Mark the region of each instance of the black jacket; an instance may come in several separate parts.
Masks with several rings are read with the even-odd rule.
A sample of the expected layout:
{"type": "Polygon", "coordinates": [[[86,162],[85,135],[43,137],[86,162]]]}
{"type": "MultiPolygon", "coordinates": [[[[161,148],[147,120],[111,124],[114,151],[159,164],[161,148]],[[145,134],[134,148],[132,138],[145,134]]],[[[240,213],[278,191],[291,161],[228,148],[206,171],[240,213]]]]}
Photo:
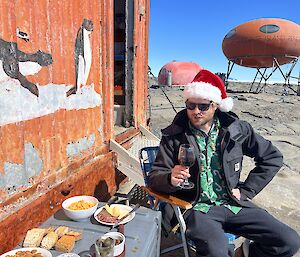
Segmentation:
{"type": "MultiPolygon", "coordinates": [[[[221,149],[219,149],[225,175],[228,192],[232,199],[242,206],[252,206],[253,204],[249,201],[265,187],[272,179],[279,170],[283,162],[283,157],[279,150],[269,141],[257,134],[249,123],[239,120],[237,116],[233,113],[225,113],[217,110],[216,112],[221,124],[218,140],[220,140],[221,149]],[[244,155],[254,158],[255,166],[248,175],[244,183],[240,183],[240,175],[242,168],[242,163],[244,155]],[[232,196],[231,189],[239,187],[241,192],[241,201],[232,196]]],[[[171,125],[162,130],[162,138],[160,144],[160,149],[149,176],[149,187],[156,191],[164,193],[168,193],[193,203],[198,200],[201,191],[200,184],[200,176],[199,172],[200,156],[199,148],[193,135],[189,128],[186,110],[182,110],[175,117],[171,125]],[[191,190],[183,190],[177,187],[172,186],[170,180],[171,170],[175,165],[179,164],[177,157],[180,144],[191,143],[196,150],[196,154],[197,160],[190,170],[191,177],[189,179],[197,185],[191,190]]]]}

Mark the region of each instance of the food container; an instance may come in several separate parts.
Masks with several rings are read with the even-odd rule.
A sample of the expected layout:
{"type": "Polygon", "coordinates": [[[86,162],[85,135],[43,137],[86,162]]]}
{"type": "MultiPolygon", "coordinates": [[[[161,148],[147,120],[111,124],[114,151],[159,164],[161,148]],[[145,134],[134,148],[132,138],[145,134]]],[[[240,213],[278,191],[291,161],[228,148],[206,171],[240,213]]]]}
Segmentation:
{"type": "Polygon", "coordinates": [[[105,234],[104,233],[103,237],[110,237],[114,239],[115,241],[114,252],[114,256],[118,256],[123,253],[123,252],[125,248],[125,237],[122,233],[118,232],[110,232],[105,234]]]}
{"type": "Polygon", "coordinates": [[[98,206],[98,199],[92,196],[75,196],[65,200],[62,204],[62,207],[66,216],[75,221],[78,221],[88,219],[96,210],[98,206]],[[69,209],[69,206],[73,203],[75,203],[80,201],[82,200],[85,202],[93,204],[93,206],[89,208],[80,210],[73,210],[69,209]]]}
{"type": "Polygon", "coordinates": [[[74,253],[64,253],[57,256],[58,257],[80,257],[78,254],[74,253]]]}

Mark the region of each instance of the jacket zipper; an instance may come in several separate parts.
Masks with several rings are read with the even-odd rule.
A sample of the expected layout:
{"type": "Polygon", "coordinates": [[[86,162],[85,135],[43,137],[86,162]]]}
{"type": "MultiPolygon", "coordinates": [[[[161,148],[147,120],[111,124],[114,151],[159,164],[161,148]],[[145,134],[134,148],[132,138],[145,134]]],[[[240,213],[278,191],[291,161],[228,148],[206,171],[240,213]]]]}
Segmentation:
{"type": "Polygon", "coordinates": [[[227,173],[225,171],[223,161],[224,158],[223,157],[225,147],[228,145],[229,141],[224,146],[225,142],[225,137],[228,132],[229,131],[226,131],[223,136],[221,142],[221,156],[223,167],[224,174],[225,178],[225,181],[227,186],[226,186],[228,194],[233,201],[237,203],[239,203],[237,199],[236,198],[232,196],[232,191],[231,193],[230,188],[228,182],[227,173]]]}
{"type": "Polygon", "coordinates": [[[224,145],[225,136],[228,132],[227,131],[225,132],[224,133],[221,140],[221,157],[223,161],[223,156],[225,147],[223,147],[224,145]]]}

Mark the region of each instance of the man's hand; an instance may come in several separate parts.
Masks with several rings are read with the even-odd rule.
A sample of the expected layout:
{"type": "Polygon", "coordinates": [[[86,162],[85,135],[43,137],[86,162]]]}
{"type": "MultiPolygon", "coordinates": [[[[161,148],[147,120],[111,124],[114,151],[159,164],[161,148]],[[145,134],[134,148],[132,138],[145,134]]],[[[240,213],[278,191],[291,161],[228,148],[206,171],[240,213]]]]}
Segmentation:
{"type": "Polygon", "coordinates": [[[241,197],[240,190],[239,188],[235,188],[231,190],[233,191],[232,192],[233,196],[239,200],[240,200],[241,197]]]}
{"type": "Polygon", "coordinates": [[[176,187],[177,186],[183,182],[185,178],[189,178],[190,176],[189,172],[189,168],[187,168],[183,166],[179,165],[175,165],[171,172],[171,184],[176,187]]]}

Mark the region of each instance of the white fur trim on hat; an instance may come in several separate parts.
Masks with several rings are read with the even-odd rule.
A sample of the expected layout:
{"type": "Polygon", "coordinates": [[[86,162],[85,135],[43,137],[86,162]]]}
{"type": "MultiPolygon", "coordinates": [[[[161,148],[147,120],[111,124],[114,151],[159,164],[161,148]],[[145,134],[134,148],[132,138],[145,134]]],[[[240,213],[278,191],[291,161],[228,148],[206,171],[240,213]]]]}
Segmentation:
{"type": "Polygon", "coordinates": [[[224,99],[219,103],[219,107],[218,107],[220,111],[224,112],[228,112],[232,110],[234,103],[233,104],[233,99],[230,97],[228,97],[224,99]]]}
{"type": "Polygon", "coordinates": [[[218,104],[220,104],[222,100],[221,95],[221,91],[216,87],[208,83],[204,82],[193,82],[188,84],[184,87],[183,96],[185,101],[190,98],[200,98],[212,101],[218,104]]]}
{"type": "Polygon", "coordinates": [[[203,82],[193,82],[188,84],[184,87],[183,96],[185,101],[189,99],[190,98],[200,98],[212,101],[218,104],[219,105],[218,107],[220,111],[224,112],[228,112],[232,110],[234,103],[233,104],[233,99],[231,97],[227,97],[223,99],[222,100],[221,93],[221,92],[218,87],[214,86],[209,83],[203,82]]]}

